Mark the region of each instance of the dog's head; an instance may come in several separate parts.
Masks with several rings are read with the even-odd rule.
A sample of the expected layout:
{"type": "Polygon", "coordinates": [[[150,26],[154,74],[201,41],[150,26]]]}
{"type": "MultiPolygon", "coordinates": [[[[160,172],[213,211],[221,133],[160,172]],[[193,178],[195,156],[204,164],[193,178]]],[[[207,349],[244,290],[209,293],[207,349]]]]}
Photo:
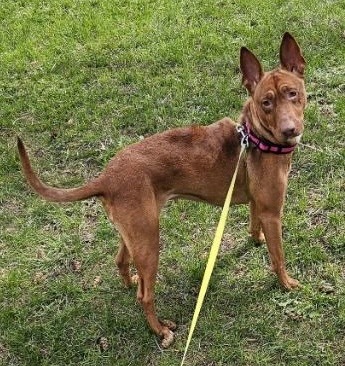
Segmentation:
{"type": "Polygon", "coordinates": [[[242,82],[249,92],[253,101],[249,104],[253,127],[258,134],[273,143],[287,145],[293,145],[299,142],[303,132],[303,121],[304,111],[306,104],[306,94],[303,77],[306,64],[301,52],[300,48],[295,40],[289,33],[285,33],[282,40],[280,48],[280,60],[281,64],[279,68],[269,72],[263,72],[262,68],[260,63],[253,53],[244,47],[241,48],[240,61],[240,65],[243,77],[242,82]]]}

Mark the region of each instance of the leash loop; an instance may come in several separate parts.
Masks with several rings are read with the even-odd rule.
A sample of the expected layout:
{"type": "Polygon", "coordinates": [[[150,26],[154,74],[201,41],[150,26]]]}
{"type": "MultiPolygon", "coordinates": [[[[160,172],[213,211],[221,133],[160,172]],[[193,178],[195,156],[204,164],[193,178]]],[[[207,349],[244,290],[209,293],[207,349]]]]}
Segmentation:
{"type": "Polygon", "coordinates": [[[202,306],[209,282],[220,246],[225,226],[231,200],[238,171],[241,158],[245,150],[249,145],[248,136],[242,126],[237,126],[236,129],[241,135],[241,148],[236,166],[226,197],[219,221],[210,251],[208,260],[201,285],[195,309],[190,328],[186,344],[182,361],[180,366],[183,366],[192,337],[199,315],[202,306]]]}

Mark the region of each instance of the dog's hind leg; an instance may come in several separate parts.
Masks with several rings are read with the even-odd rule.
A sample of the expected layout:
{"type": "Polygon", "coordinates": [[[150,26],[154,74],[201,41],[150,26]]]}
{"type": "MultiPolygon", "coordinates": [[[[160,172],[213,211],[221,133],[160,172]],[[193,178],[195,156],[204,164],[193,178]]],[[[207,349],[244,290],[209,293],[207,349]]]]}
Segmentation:
{"type": "Polygon", "coordinates": [[[155,285],[158,268],[159,256],[159,231],[158,214],[147,215],[148,209],[142,211],[148,216],[140,215],[132,219],[131,224],[125,226],[131,230],[126,234],[129,240],[127,243],[133,259],[133,263],[137,270],[138,276],[137,300],[142,306],[148,322],[152,330],[159,336],[163,338],[162,343],[162,347],[168,347],[173,341],[174,335],[171,330],[176,327],[174,323],[166,321],[161,323],[156,314],[155,303],[155,285]]]}
{"type": "MultiPolygon", "coordinates": [[[[130,286],[132,282],[130,275],[130,268],[129,268],[131,261],[131,256],[126,245],[124,237],[122,236],[120,231],[120,243],[118,252],[115,258],[115,262],[118,268],[120,274],[126,287],[130,286]]],[[[113,204],[110,200],[106,200],[103,196],[102,198],[102,202],[109,219],[114,225],[118,230],[117,224],[115,218],[115,212],[113,204]]]]}
{"type": "Polygon", "coordinates": [[[158,269],[159,255],[159,231],[158,210],[154,195],[150,196],[149,190],[132,200],[136,202],[135,210],[130,211],[126,205],[121,205],[121,202],[117,202],[117,204],[110,208],[109,216],[112,220],[121,234],[122,242],[115,261],[126,284],[131,282],[129,271],[129,260],[131,258],[136,269],[138,278],[137,299],[143,308],[147,320],[152,330],[159,336],[163,338],[162,343],[162,347],[167,347],[173,342],[174,336],[172,330],[176,327],[174,323],[169,321],[160,321],[156,315],[154,293],[156,278],[158,269]]]}
{"type": "Polygon", "coordinates": [[[142,306],[148,322],[153,331],[158,335],[163,338],[162,345],[165,348],[169,346],[173,341],[174,337],[172,330],[176,327],[173,322],[165,321],[159,321],[156,314],[154,299],[154,290],[158,266],[159,245],[158,242],[158,230],[154,242],[152,236],[140,239],[141,244],[139,253],[134,251],[133,256],[134,265],[137,269],[139,278],[137,297],[142,306]]]}
{"type": "Polygon", "coordinates": [[[130,268],[129,268],[131,260],[131,257],[127,248],[125,242],[123,238],[121,238],[120,241],[120,246],[117,255],[116,254],[115,262],[118,268],[120,274],[126,287],[128,287],[132,284],[132,280],[130,274],[130,268]]]}

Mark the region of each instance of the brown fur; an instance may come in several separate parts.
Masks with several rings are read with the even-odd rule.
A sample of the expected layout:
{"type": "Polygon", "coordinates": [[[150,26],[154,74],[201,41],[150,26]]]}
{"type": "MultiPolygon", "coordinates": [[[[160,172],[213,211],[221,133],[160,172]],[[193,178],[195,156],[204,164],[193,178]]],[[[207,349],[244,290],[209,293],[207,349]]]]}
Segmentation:
{"type": "MultiPolygon", "coordinates": [[[[93,196],[100,198],[110,219],[119,231],[122,241],[115,261],[126,286],[131,284],[129,265],[132,260],[137,270],[137,297],[142,305],[148,321],[154,332],[163,338],[162,346],[167,347],[173,340],[173,330],[176,326],[171,322],[157,320],[154,303],[154,288],[158,265],[159,245],[159,212],[168,199],[183,198],[198,200],[222,206],[240,150],[239,136],[231,119],[225,118],[206,127],[195,127],[179,128],[154,135],[124,149],[111,160],[99,177],[81,187],[72,189],[62,189],[46,186],[37,177],[31,166],[23,143],[18,138],[18,146],[24,174],[34,190],[47,200],[59,202],[80,200],[93,196]]],[[[283,38],[280,50],[281,68],[264,73],[258,60],[248,49],[242,47],[240,61],[244,84],[251,94],[243,109],[240,122],[247,121],[258,136],[272,142],[288,146],[297,142],[303,130],[303,113],[306,103],[303,75],[305,62],[297,44],[291,35],[286,33],[283,38]]],[[[286,270],[282,245],[282,231],[281,218],[292,154],[278,155],[262,152],[251,145],[241,162],[232,200],[233,204],[250,203],[250,233],[256,241],[266,240],[272,266],[284,288],[290,289],[297,286],[298,282],[289,276],[286,270]]]]}

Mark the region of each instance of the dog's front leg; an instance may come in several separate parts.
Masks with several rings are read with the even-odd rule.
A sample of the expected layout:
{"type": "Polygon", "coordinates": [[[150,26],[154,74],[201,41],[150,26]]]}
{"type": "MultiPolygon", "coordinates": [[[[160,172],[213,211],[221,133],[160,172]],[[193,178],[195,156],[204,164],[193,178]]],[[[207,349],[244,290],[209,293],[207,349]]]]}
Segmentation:
{"type": "Polygon", "coordinates": [[[262,229],[260,220],[258,216],[257,207],[254,201],[250,201],[250,216],[249,233],[252,239],[255,243],[256,245],[260,245],[264,243],[265,241],[265,237],[263,232],[262,229]]]}
{"type": "Polygon", "coordinates": [[[282,232],[281,215],[276,213],[266,211],[260,214],[260,220],[266,240],[267,245],[271,261],[273,271],[276,273],[282,286],[287,289],[290,290],[298,286],[299,282],[289,276],[286,270],[284,254],[282,244],[282,232]]]}

